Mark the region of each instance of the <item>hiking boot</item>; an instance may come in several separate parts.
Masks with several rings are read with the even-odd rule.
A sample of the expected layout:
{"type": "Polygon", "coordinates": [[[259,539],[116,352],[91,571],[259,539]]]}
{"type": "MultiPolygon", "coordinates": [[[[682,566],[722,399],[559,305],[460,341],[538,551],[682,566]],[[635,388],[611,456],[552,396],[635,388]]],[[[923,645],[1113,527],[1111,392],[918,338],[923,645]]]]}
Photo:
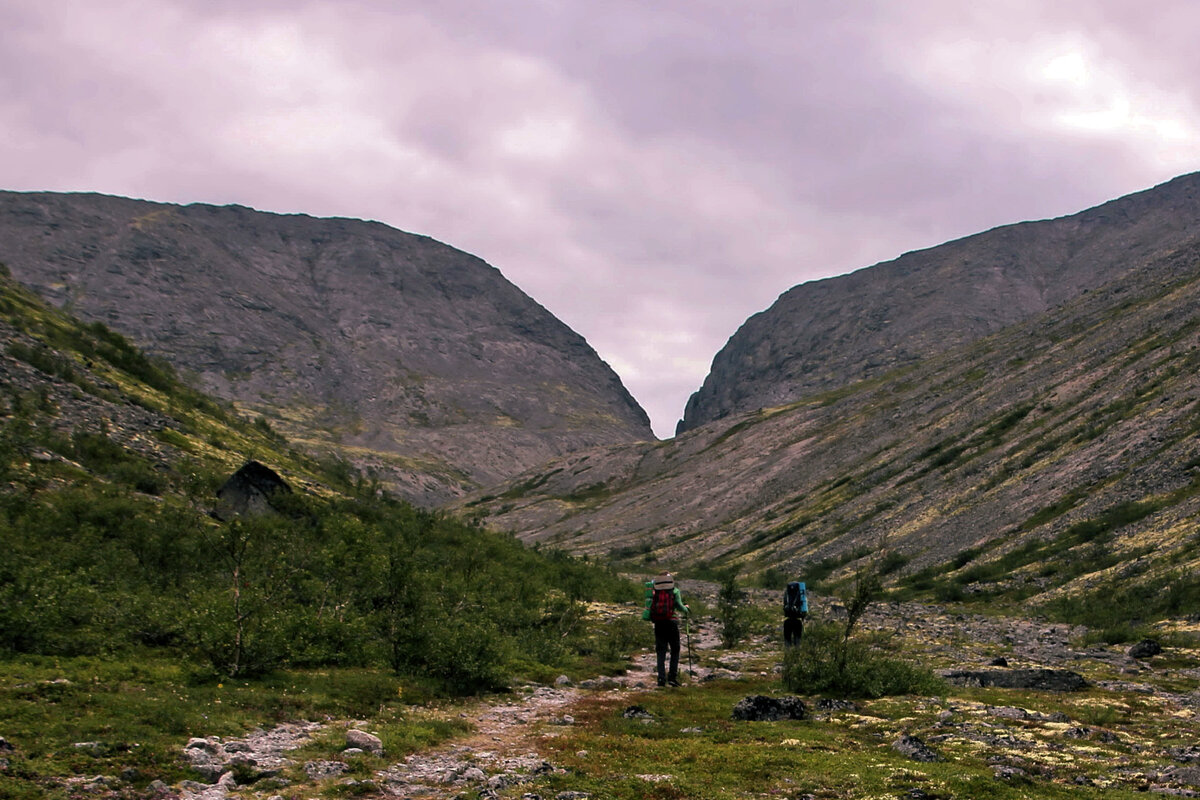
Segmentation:
{"type": "Polygon", "coordinates": [[[673,680],[668,680],[667,685],[671,687],[680,687],[681,684],[676,680],[671,679],[673,680]]]}

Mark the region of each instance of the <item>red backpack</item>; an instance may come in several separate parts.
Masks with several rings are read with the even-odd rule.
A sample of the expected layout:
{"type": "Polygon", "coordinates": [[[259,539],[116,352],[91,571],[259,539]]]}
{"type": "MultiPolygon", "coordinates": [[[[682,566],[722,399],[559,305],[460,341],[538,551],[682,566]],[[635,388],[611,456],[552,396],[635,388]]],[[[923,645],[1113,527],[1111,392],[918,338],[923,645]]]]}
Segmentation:
{"type": "Polygon", "coordinates": [[[673,589],[655,589],[653,593],[650,609],[650,620],[655,621],[666,621],[674,619],[674,593],[673,589]]]}

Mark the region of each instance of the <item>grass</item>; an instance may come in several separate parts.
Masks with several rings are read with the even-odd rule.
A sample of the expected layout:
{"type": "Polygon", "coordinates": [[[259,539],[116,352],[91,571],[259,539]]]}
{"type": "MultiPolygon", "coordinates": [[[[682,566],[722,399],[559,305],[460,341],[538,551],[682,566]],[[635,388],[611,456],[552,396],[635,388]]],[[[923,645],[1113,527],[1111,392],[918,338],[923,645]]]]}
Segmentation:
{"type": "Polygon", "coordinates": [[[441,718],[412,713],[408,703],[430,699],[427,690],[418,684],[368,670],[336,669],[279,672],[253,681],[213,682],[201,679],[179,663],[148,652],[126,659],[21,657],[0,662],[0,712],[5,738],[15,747],[6,781],[0,782],[0,798],[69,798],[61,778],[136,771],[135,787],[142,788],[155,779],[170,783],[194,776],[178,757],[189,736],[238,736],[258,727],[289,720],[369,717],[384,740],[388,755],[397,757],[463,733],[469,727],[456,717],[441,718]],[[93,747],[79,748],[76,743],[95,743],[93,747]]]}
{"type": "MultiPolygon", "coordinates": [[[[965,698],[905,697],[860,703],[856,711],[834,712],[824,719],[768,722],[733,721],[730,712],[735,702],[750,694],[774,694],[779,688],[773,680],[758,678],[623,698],[593,697],[575,711],[576,725],[555,737],[543,739],[542,752],[552,762],[566,769],[538,787],[543,797],[562,791],[580,791],[615,800],[654,798],[717,800],[752,797],[818,798],[901,797],[918,788],[930,797],[1081,797],[1134,797],[1135,789],[1090,787],[1074,784],[1075,775],[1102,781],[1112,766],[1108,759],[1120,757],[1129,748],[1090,740],[1082,744],[1095,752],[1091,757],[1063,759],[1056,780],[996,778],[991,755],[967,741],[934,745],[947,760],[934,763],[917,763],[899,754],[890,745],[904,733],[918,735],[929,743],[938,737],[940,716],[949,710],[967,719],[969,731],[1000,727],[985,712],[988,705],[1037,704],[1046,700],[1024,695],[963,691],[965,698]],[[624,718],[623,711],[635,702],[652,715],[649,720],[624,718]]],[[[1039,723],[1015,724],[1014,731],[1034,743],[1010,756],[1028,771],[1039,769],[1029,752],[1049,756],[1062,738],[1057,728],[1039,723]]],[[[1080,704],[1076,715],[1103,715],[1095,706],[1080,704]]],[[[1110,722],[1116,724],[1133,715],[1116,712],[1110,722]]]]}

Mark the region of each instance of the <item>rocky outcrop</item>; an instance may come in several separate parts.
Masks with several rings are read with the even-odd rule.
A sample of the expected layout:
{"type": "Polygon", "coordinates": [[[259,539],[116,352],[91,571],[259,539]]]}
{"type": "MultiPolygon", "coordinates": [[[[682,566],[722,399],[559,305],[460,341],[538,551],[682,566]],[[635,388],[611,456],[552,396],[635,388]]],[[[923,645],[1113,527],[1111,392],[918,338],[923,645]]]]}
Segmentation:
{"type": "Polygon", "coordinates": [[[332,449],[378,475],[409,498],[430,505],[582,448],[653,438],[646,415],[588,343],[480,259],[430,239],[371,222],[262,213],[238,206],[168,205],[99,195],[1,192],[0,197],[0,257],[16,278],[85,320],[100,320],[197,379],[202,388],[270,420],[273,427],[316,450],[332,449]]]}
{"type": "Polygon", "coordinates": [[[289,495],[293,490],[275,471],[252,459],[236,471],[217,491],[218,504],[214,514],[218,519],[227,520],[237,516],[254,516],[274,510],[271,501],[276,494],[289,495]]]}
{"type": "Polygon", "coordinates": [[[730,415],[779,406],[900,367],[975,340],[1068,301],[1125,273],[1130,267],[1200,240],[1200,172],[1068,217],[1007,226],[917,252],[843,276],[801,284],[785,292],[770,308],[748,319],[714,359],[705,383],[688,401],[678,434],[730,415]]]}

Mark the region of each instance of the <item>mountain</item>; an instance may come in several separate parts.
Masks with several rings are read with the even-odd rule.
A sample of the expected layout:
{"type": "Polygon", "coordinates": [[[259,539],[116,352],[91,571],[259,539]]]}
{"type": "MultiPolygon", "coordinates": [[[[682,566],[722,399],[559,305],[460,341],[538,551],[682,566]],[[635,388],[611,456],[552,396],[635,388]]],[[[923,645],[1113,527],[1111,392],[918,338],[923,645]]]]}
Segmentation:
{"type": "Polygon", "coordinates": [[[196,379],[200,388],[270,420],[274,427],[310,449],[334,451],[373,471],[404,496],[429,506],[584,447],[653,439],[646,415],[588,343],[481,260],[436,241],[371,222],[264,213],[237,206],[170,205],[100,195],[2,192],[0,196],[0,259],[20,281],[83,319],[103,322],[196,379]]]}
{"type": "Polygon", "coordinates": [[[1069,217],[1011,225],[917,252],[843,276],[801,284],[784,293],[770,308],[749,318],[714,358],[712,369],[700,389],[689,400],[677,432],[683,432],[728,415],[778,406],[918,361],[995,332],[1109,282],[1140,262],[1155,259],[1200,239],[1200,173],[1194,173],[1069,217]]]}
{"type": "MultiPolygon", "coordinates": [[[[571,455],[461,505],[462,511],[533,542],[696,572],[724,566],[773,582],[787,576],[848,579],[856,567],[884,555],[887,573],[945,593],[987,593],[1001,585],[1048,602],[1062,593],[1128,581],[1155,596],[1178,572],[1195,576],[1200,563],[1200,273],[1200,242],[1190,241],[1148,256],[1146,242],[1134,237],[1128,261],[1104,252],[1109,280],[991,334],[904,362],[783,405],[731,414],[663,442],[641,443],[571,455]]],[[[1187,230],[1189,219],[1174,220],[1144,194],[1137,198],[1160,230],[1187,230]]],[[[1009,234],[1061,233],[1060,225],[1014,227],[1009,234]]],[[[1167,186],[1167,197],[1188,196],[1194,177],[1167,186]]],[[[885,286],[895,280],[895,266],[881,271],[885,286]]],[[[1125,231],[1151,229],[1124,217],[1125,231]]],[[[866,285],[874,271],[866,270],[854,279],[866,285]]],[[[1099,240],[1115,241],[1094,222],[1099,240]]],[[[827,308],[836,328],[843,322],[827,308]]]]}

